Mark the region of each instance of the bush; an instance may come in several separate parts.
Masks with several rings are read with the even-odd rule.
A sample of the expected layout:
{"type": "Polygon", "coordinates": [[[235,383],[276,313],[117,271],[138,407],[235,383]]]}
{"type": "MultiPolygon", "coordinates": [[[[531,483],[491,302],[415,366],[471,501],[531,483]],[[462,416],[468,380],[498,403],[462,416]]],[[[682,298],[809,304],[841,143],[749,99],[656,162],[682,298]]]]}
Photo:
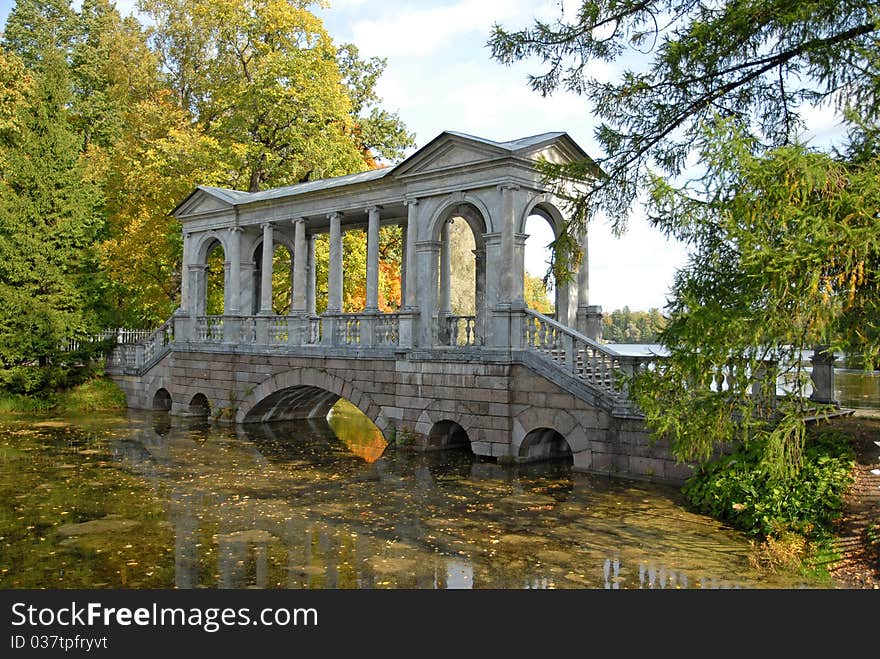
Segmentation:
{"type": "Polygon", "coordinates": [[[845,491],[852,482],[855,452],[841,433],[833,429],[808,433],[804,450],[803,467],[796,476],[786,479],[772,479],[760,466],[763,447],[754,443],[740,446],[735,452],[700,467],[682,490],[687,499],[699,512],[710,515],[762,540],[794,532],[808,538],[819,538],[832,534],[834,521],[842,511],[845,491]]]}

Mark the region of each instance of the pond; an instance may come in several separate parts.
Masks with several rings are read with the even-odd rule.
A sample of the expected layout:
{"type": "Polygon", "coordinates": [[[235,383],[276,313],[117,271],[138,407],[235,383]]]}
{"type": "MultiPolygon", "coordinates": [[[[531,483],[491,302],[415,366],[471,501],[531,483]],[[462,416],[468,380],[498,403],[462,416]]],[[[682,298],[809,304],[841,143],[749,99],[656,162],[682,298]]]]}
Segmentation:
{"type": "Polygon", "coordinates": [[[710,518],[687,511],[676,488],[573,473],[565,461],[503,467],[463,451],[416,453],[387,446],[374,426],[343,404],[324,420],[233,427],[158,413],[136,412],[80,418],[2,420],[0,428],[0,588],[504,588],[666,589],[670,588],[828,588],[834,583],[756,571],[750,564],[749,539],[710,518]]]}

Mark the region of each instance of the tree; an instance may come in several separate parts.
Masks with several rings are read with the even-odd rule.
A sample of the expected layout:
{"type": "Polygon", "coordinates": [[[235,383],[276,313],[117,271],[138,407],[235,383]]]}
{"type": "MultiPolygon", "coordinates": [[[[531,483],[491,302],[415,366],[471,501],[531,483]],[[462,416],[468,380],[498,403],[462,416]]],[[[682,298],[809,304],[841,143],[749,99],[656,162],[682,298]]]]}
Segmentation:
{"type": "Polygon", "coordinates": [[[27,393],[65,383],[66,367],[61,361],[60,347],[64,341],[94,330],[99,309],[102,283],[94,243],[103,226],[99,190],[86,176],[77,135],[70,124],[71,84],[63,54],[49,49],[40,54],[38,69],[28,76],[14,54],[0,52],[1,70],[12,74],[9,89],[19,91],[13,131],[4,131],[2,147],[4,168],[0,174],[0,360],[0,387],[27,393]]]}
{"type": "Polygon", "coordinates": [[[682,459],[707,460],[718,445],[733,438],[760,441],[771,476],[789,475],[799,467],[804,430],[805,390],[797,389],[772,414],[747,392],[762,387],[766,397],[775,395],[775,382],[762,376],[768,358],[785,361],[817,343],[878,355],[878,271],[880,252],[877,242],[878,121],[880,117],[880,10],[869,0],[819,0],[808,3],[767,0],[700,2],[689,0],[602,0],[582,3],[574,16],[510,33],[497,25],[490,42],[494,57],[507,63],[537,55],[547,70],[530,78],[532,88],[546,95],[562,88],[584,95],[601,121],[594,134],[605,154],[597,160],[564,165],[543,164],[544,174],[570,202],[569,238],[554,245],[554,267],[564,269],[571,262],[570,241],[596,211],[607,212],[617,232],[623,232],[638,194],[646,193],[650,223],[690,246],[691,260],[676,276],[667,327],[660,336],[672,355],[634,387],[654,433],[672,438],[674,452],[682,459]],[[801,143],[802,111],[811,105],[839,111],[848,127],[847,138],[825,153],[801,143]],[[591,74],[594,61],[627,64],[615,81],[602,81],[591,74]],[[706,387],[718,368],[732,365],[739,375],[723,392],[706,387]]]}
{"type": "Polygon", "coordinates": [[[345,51],[343,74],[336,49],[319,19],[306,9],[313,3],[275,0],[142,0],[139,7],[153,21],[152,40],[181,107],[188,111],[203,132],[225,146],[232,166],[226,186],[250,191],[366,170],[369,161],[364,149],[374,145],[386,147],[389,156],[408,142],[399,121],[388,121],[389,135],[379,135],[379,114],[363,120],[360,138],[354,139],[353,99],[366,109],[377,101],[372,87],[381,68],[377,62],[361,64],[351,48],[345,51]],[[344,75],[355,85],[352,91],[344,85],[344,75]]]}
{"type": "MultiPolygon", "coordinates": [[[[556,248],[578,244],[570,240],[595,211],[604,211],[618,231],[623,231],[639,191],[647,186],[653,169],[668,176],[679,176],[689,166],[702,125],[723,117],[734,117],[763,148],[788,144],[804,125],[800,113],[804,104],[826,102],[865,125],[876,125],[880,113],[877,44],[880,16],[874,0],[821,0],[799,4],[784,0],[731,0],[709,3],[692,0],[601,0],[581,3],[573,17],[562,16],[554,22],[536,21],[531,27],[511,32],[496,24],[489,44],[494,58],[506,64],[536,56],[547,66],[544,72],[529,76],[530,87],[546,96],[561,88],[585,96],[600,122],[594,134],[605,156],[566,165],[544,164],[545,173],[556,182],[584,181],[601,171],[599,183],[573,193],[564,185],[559,188],[570,201],[573,220],[564,242],[557,239],[556,248]],[[621,63],[629,67],[620,73],[617,81],[606,81],[593,74],[595,62],[621,63]]],[[[556,252],[555,259],[563,266],[570,255],[556,252]]]]}

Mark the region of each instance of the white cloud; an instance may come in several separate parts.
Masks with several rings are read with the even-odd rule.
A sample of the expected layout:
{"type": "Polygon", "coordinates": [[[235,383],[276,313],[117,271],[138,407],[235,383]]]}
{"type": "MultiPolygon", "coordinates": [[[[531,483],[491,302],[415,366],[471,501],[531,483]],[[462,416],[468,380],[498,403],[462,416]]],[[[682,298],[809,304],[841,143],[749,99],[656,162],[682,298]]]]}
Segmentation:
{"type": "Polygon", "coordinates": [[[534,5],[521,0],[461,0],[453,5],[422,7],[415,9],[408,8],[387,13],[381,18],[357,21],[352,27],[353,40],[363,51],[384,57],[405,56],[425,56],[446,49],[450,49],[463,40],[478,40],[481,46],[487,39],[492,25],[510,18],[520,19],[525,12],[524,7],[534,5]]]}

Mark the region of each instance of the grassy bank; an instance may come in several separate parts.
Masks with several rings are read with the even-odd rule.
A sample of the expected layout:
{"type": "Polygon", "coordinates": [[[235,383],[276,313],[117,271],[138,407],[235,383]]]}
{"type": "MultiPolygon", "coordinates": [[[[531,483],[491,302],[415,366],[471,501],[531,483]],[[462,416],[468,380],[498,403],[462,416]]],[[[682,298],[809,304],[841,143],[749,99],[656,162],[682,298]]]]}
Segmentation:
{"type": "Polygon", "coordinates": [[[126,407],[125,395],[119,387],[108,378],[98,377],[66,390],[36,395],[26,395],[6,393],[0,393],[0,414],[37,413],[70,414],[121,410],[126,407]]]}

